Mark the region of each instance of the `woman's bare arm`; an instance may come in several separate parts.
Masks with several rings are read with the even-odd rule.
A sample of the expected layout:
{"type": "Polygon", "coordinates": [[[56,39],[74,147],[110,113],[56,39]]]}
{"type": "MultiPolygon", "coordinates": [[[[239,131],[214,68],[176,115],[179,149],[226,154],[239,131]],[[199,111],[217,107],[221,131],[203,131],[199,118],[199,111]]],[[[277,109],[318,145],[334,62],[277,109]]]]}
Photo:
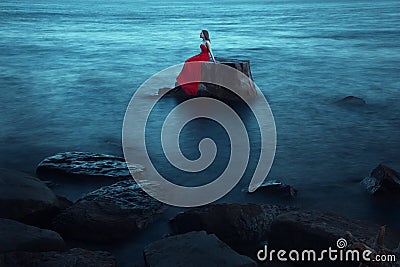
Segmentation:
{"type": "Polygon", "coordinates": [[[211,56],[214,63],[216,63],[214,56],[211,49],[211,45],[209,41],[207,39],[206,43],[208,50],[211,56]]]}

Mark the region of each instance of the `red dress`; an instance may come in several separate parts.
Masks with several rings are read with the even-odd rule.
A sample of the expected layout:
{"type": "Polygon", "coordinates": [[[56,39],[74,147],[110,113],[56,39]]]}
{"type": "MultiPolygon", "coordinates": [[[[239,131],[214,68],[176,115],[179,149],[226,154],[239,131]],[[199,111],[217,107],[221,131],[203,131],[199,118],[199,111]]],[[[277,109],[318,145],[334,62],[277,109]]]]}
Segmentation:
{"type": "Polygon", "coordinates": [[[205,44],[200,44],[201,53],[198,54],[186,60],[184,65],[180,73],[176,79],[178,86],[179,84],[186,94],[191,95],[196,95],[198,91],[199,83],[201,79],[201,68],[202,62],[207,62],[211,59],[207,48],[205,44]],[[190,81],[197,81],[193,82],[188,83],[190,81]]]}

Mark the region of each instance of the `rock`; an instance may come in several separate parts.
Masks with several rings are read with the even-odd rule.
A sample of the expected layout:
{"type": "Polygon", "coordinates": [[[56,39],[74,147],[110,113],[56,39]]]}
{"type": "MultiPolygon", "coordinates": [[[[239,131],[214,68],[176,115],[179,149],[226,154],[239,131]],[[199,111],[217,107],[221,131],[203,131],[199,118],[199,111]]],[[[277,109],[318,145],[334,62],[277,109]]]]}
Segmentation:
{"type": "Polygon", "coordinates": [[[88,194],[79,200],[73,205],[62,212],[53,221],[52,228],[59,232],[64,236],[75,239],[91,241],[107,241],[127,238],[131,234],[139,231],[143,229],[157,218],[165,210],[165,205],[151,197],[146,193],[132,180],[127,180],[118,182],[112,185],[103,187],[95,191],[88,194]]]}
{"type": "Polygon", "coordinates": [[[49,180],[44,181],[42,180],[43,183],[48,187],[52,189],[57,186],[58,186],[60,185],[52,181],[47,181],[49,180]]]}
{"type": "MultiPolygon", "coordinates": [[[[130,179],[132,178],[124,158],[111,155],[83,152],[65,152],[63,153],[59,153],[53,156],[46,158],[42,161],[39,164],[36,171],[38,175],[45,177],[60,176],[66,177],[87,178],[91,179],[94,178],[99,178],[116,181],[130,179]]],[[[144,167],[138,164],[136,164],[128,167],[138,175],[144,171],[144,167]]]]}
{"type": "MultiPolygon", "coordinates": [[[[350,250],[357,250],[360,254],[366,252],[372,254],[372,258],[376,255],[390,255],[395,257],[395,259],[400,259],[400,245],[395,249],[390,249],[385,247],[384,242],[386,230],[386,226],[381,226],[378,231],[375,239],[373,244],[368,244],[363,241],[365,240],[358,240],[350,234],[348,234],[347,238],[349,241],[346,248],[350,250]]],[[[400,261],[388,261],[387,263],[380,261],[369,261],[361,260],[361,265],[365,265],[371,267],[391,267],[400,266],[400,261]]]]}
{"type": "MultiPolygon", "coordinates": [[[[253,192],[259,191],[263,191],[269,193],[275,194],[279,194],[283,196],[286,196],[291,198],[295,198],[297,194],[297,189],[291,186],[276,180],[268,180],[264,182],[253,192]]],[[[244,191],[249,192],[247,188],[244,191]]]]}
{"type": "Polygon", "coordinates": [[[257,266],[257,264],[251,259],[245,256],[240,255],[212,234],[208,235],[203,231],[199,232],[192,232],[181,235],[173,236],[157,241],[145,247],[144,252],[145,263],[147,267],[167,267],[171,266],[180,267],[192,266],[205,267],[238,267],[257,266]]]}
{"type": "MultiPolygon", "coordinates": [[[[208,77],[210,75],[215,75],[212,63],[203,64],[202,77],[203,80],[219,80],[224,78],[230,80],[225,84],[230,84],[233,82],[236,84],[240,84],[240,86],[243,90],[242,93],[243,93],[242,97],[245,97],[249,99],[257,96],[257,92],[252,82],[253,80],[250,68],[250,60],[241,60],[230,58],[216,58],[217,62],[220,64],[226,65],[237,70],[242,73],[246,75],[249,79],[241,79],[240,75],[233,77],[229,75],[225,75],[218,73],[220,75],[219,79],[208,77]]],[[[234,93],[230,90],[221,86],[214,84],[206,83],[202,83],[205,88],[205,94],[209,95],[218,99],[234,101],[240,100],[240,97],[234,93]]]]}
{"type": "Polygon", "coordinates": [[[366,103],[364,99],[358,97],[352,96],[348,96],[344,98],[336,102],[336,103],[340,105],[353,106],[362,106],[366,105],[366,103]]]}
{"type": "Polygon", "coordinates": [[[26,267],[53,267],[57,266],[74,267],[112,267],[116,266],[115,259],[109,252],[99,251],[91,251],[79,248],[74,248],[64,252],[59,252],[53,251],[36,253],[28,252],[11,252],[0,255],[0,266],[7,267],[23,266],[26,267]]]}
{"type": "MultiPolygon", "coordinates": [[[[269,239],[270,247],[274,249],[282,248],[291,249],[308,249],[312,248],[318,250],[328,249],[330,247],[337,250],[337,241],[341,238],[346,238],[350,235],[358,240],[362,240],[371,246],[374,241],[379,226],[365,222],[352,219],[332,213],[325,213],[313,211],[294,211],[280,214],[272,223],[269,239]]],[[[391,237],[387,240],[387,244],[394,246],[398,241],[394,235],[388,235],[391,237]]]]}
{"type": "Polygon", "coordinates": [[[64,241],[59,234],[53,231],[42,229],[32,226],[21,223],[13,220],[0,218],[0,253],[8,252],[13,251],[26,251],[37,252],[42,251],[61,250],[65,250],[66,248],[64,241]]]}
{"type": "Polygon", "coordinates": [[[362,183],[366,188],[368,192],[374,195],[395,196],[400,197],[400,174],[394,170],[380,163],[370,174],[370,175],[363,180],[362,183]]]}
{"type": "Polygon", "coordinates": [[[253,82],[250,66],[250,60],[242,60],[230,58],[216,58],[218,64],[226,65],[239,71],[237,72],[231,72],[224,74],[224,69],[215,70],[215,63],[207,62],[202,63],[202,75],[201,80],[203,81],[199,85],[199,90],[196,96],[187,95],[177,83],[173,89],[165,87],[158,90],[158,95],[166,93],[166,96],[172,96],[178,99],[183,100],[194,97],[210,97],[218,99],[222,101],[239,101],[242,99],[238,95],[229,89],[219,85],[206,82],[204,81],[214,81],[228,85],[238,85],[241,90],[240,93],[243,98],[250,99],[257,97],[258,95],[257,91],[253,82]],[[245,78],[246,75],[249,78],[245,78]],[[241,74],[242,72],[245,76],[241,74]]]}
{"type": "Polygon", "coordinates": [[[201,207],[196,207],[175,216],[170,222],[174,234],[180,234],[192,231],[197,231],[204,230],[208,233],[216,234],[220,239],[235,249],[246,254],[261,243],[265,241],[269,231],[272,222],[276,216],[294,208],[286,208],[273,205],[241,204],[211,204],[201,207]]]}
{"type": "Polygon", "coordinates": [[[60,210],[64,210],[69,207],[73,205],[73,202],[68,199],[67,198],[62,196],[56,195],[56,197],[57,197],[60,210]]]}
{"type": "Polygon", "coordinates": [[[250,68],[250,61],[248,60],[242,60],[231,58],[227,58],[217,57],[215,58],[217,62],[217,63],[226,65],[231,67],[243,73],[252,80],[253,80],[252,75],[250,68]]]}
{"type": "Polygon", "coordinates": [[[18,220],[26,223],[35,224],[40,221],[44,221],[55,214],[61,206],[57,197],[42,181],[36,178],[20,172],[4,169],[0,169],[0,217],[18,220]]]}

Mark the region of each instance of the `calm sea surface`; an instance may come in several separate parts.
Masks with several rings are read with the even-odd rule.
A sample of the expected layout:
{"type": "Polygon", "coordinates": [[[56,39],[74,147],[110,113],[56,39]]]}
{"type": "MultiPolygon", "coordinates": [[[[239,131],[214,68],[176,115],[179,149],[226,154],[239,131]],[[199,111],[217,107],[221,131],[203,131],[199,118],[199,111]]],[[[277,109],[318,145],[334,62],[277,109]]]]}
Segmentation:
{"type": "MultiPolygon", "coordinates": [[[[334,211],[360,219],[366,219],[400,229],[398,206],[377,201],[368,196],[358,182],[382,161],[400,171],[400,1],[217,1],[99,1],[94,0],[82,1],[16,1],[2,0],[0,4],[0,166],[32,173],[40,160],[57,152],[77,150],[107,153],[121,155],[121,131],[125,110],[135,90],[152,75],[199,52],[199,34],[201,29],[209,30],[215,56],[249,59],[254,80],[268,100],[275,118],[277,133],[277,152],[269,177],[279,179],[296,187],[300,191],[295,201],[288,201],[262,194],[249,195],[241,191],[247,185],[257,158],[252,158],[245,176],[237,187],[221,201],[238,202],[287,203],[313,209],[334,211]],[[347,108],[338,106],[334,102],[351,94],[367,101],[366,107],[347,108]]],[[[181,139],[182,151],[196,157],[198,141],[210,135],[219,146],[222,155],[214,164],[210,173],[218,173],[227,164],[223,154],[229,154],[226,134],[211,122],[199,121],[200,125],[193,124],[194,130],[187,126],[181,139]],[[208,123],[209,129],[205,131],[201,123],[208,123]]],[[[164,101],[152,115],[153,121],[161,121],[174,106],[174,101],[164,101]]],[[[257,127],[249,120],[249,134],[256,136],[251,148],[256,152],[259,145],[257,127]]],[[[157,148],[153,147],[155,161],[159,161],[162,167],[168,166],[157,148]]],[[[150,143],[157,144],[159,130],[149,131],[150,143]]],[[[72,198],[79,196],[71,190],[59,191],[72,198]]]]}

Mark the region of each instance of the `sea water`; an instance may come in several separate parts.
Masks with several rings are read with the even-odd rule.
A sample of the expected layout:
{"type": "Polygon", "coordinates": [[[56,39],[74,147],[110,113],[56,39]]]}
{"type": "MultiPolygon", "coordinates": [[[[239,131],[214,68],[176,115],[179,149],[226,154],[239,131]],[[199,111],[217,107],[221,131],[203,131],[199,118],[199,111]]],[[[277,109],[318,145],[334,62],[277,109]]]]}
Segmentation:
{"type": "MultiPolygon", "coordinates": [[[[242,191],[248,184],[257,156],[252,157],[244,178],[233,191],[220,201],[294,204],[310,209],[332,211],[400,229],[398,205],[378,202],[367,194],[359,183],[375,167],[382,162],[400,170],[400,74],[400,2],[388,0],[376,1],[201,1],[107,1],[99,0],[77,1],[14,1],[2,0],[0,4],[0,125],[0,167],[20,170],[33,174],[37,165],[44,157],[65,151],[88,151],[121,155],[121,131],[125,110],[133,94],[141,84],[154,74],[170,66],[182,63],[185,59],[200,52],[200,30],[207,29],[210,33],[211,43],[215,56],[250,60],[254,80],[268,101],[275,119],[277,135],[276,155],[268,178],[282,180],[298,189],[297,199],[289,201],[271,197],[268,193],[249,195],[242,191]],[[340,107],[334,103],[350,94],[364,99],[368,105],[360,107],[340,107]]],[[[221,155],[213,164],[209,173],[218,175],[224,167],[229,150],[227,136],[215,122],[197,121],[185,127],[180,141],[183,153],[193,160],[198,154],[198,142],[205,137],[211,137],[217,144],[221,155]]],[[[158,144],[160,130],[149,130],[148,135],[152,157],[162,168],[169,167],[158,144]]],[[[167,99],[152,112],[152,121],[161,122],[176,103],[167,99]]],[[[249,135],[255,137],[252,147],[255,152],[259,147],[258,129],[250,118],[248,124],[249,135]]],[[[169,174],[178,176],[183,184],[186,176],[171,169],[169,174]]],[[[72,192],[64,191],[64,195],[78,196],[72,192]]],[[[148,96],[156,94],[156,88],[148,96]]]]}

